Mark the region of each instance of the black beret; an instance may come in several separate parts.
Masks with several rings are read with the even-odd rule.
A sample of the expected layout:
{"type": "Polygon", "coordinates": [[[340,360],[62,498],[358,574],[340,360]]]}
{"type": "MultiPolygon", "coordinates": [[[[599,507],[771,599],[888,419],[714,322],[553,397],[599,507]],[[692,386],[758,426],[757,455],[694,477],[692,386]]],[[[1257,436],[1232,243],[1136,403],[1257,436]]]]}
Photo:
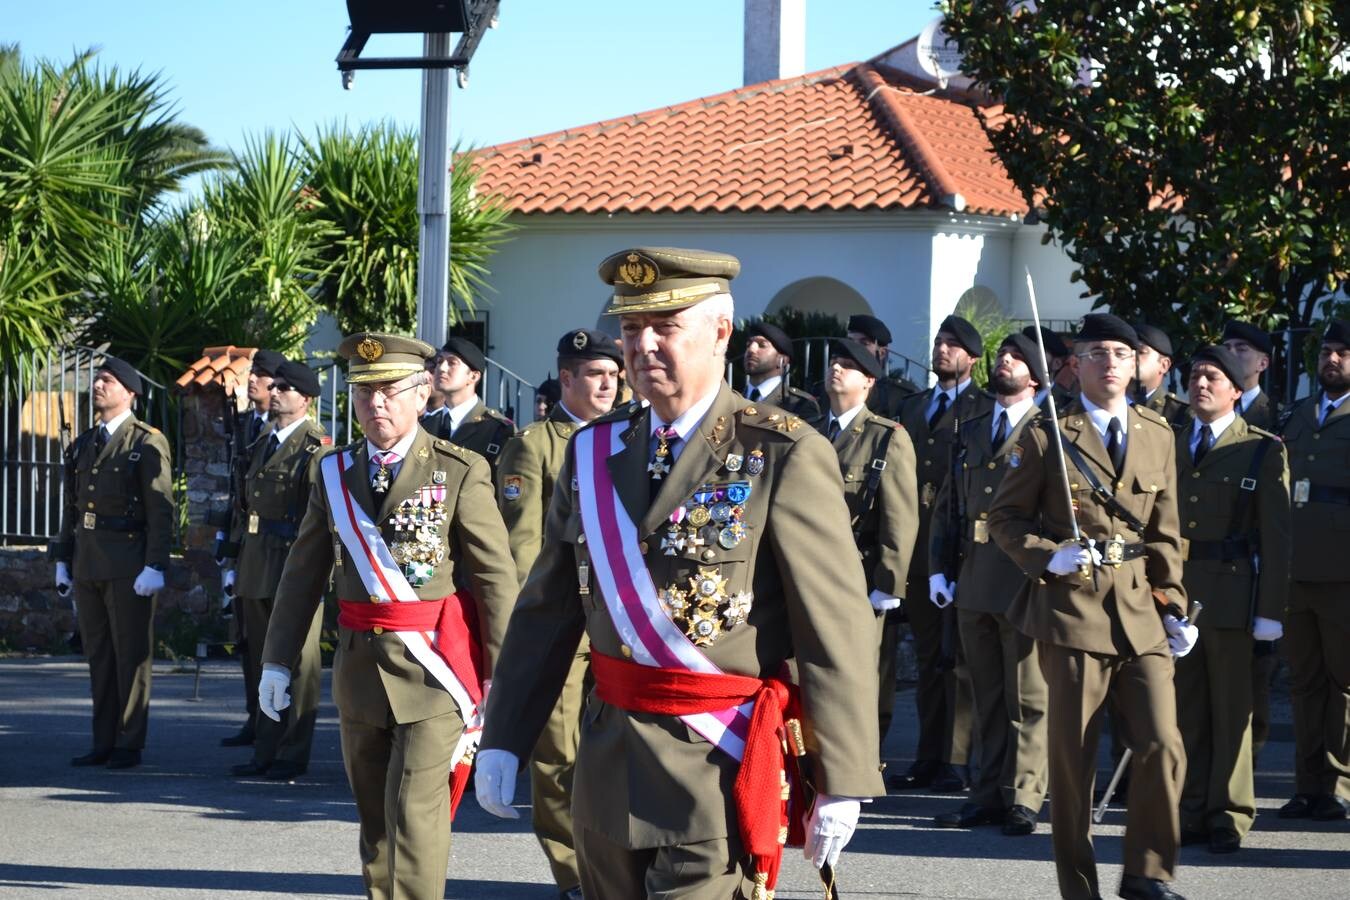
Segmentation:
{"type": "Polygon", "coordinates": [[[550,403],[557,403],[561,397],[561,386],[559,380],[553,377],[549,377],[542,382],[535,390],[536,398],[541,398],[550,403]]]}
{"type": "Polygon", "coordinates": [[[1243,368],[1235,353],[1223,345],[1212,345],[1201,347],[1191,357],[1192,368],[1198,363],[1204,362],[1212,364],[1220,369],[1235,387],[1240,391],[1243,374],[1243,368]]]}
{"type": "Polygon", "coordinates": [[[1150,346],[1161,355],[1170,358],[1174,356],[1173,346],[1170,337],[1162,330],[1146,323],[1138,322],[1133,327],[1141,343],[1150,346]]]}
{"type": "Polygon", "coordinates": [[[975,326],[965,319],[951,314],[940,325],[938,331],[950,333],[956,340],[971,356],[978,357],[983,354],[983,344],[981,336],[975,326]]]}
{"type": "Polygon", "coordinates": [[[1328,325],[1322,340],[1323,343],[1340,343],[1346,345],[1350,345],[1350,323],[1345,320],[1334,319],[1329,321],[1328,325]]]}
{"type": "Polygon", "coordinates": [[[286,360],[276,370],[273,377],[288,384],[306,397],[318,397],[321,391],[318,375],[310,368],[298,362],[286,360]]]}
{"type": "Polygon", "coordinates": [[[481,372],[486,368],[486,358],[484,354],[472,341],[462,337],[450,337],[442,348],[442,352],[449,353],[457,356],[474,371],[481,372]]]}
{"type": "Polygon", "coordinates": [[[1090,313],[1084,316],[1082,324],[1074,340],[1083,342],[1112,340],[1123,343],[1137,351],[1140,345],[1138,334],[1130,325],[1118,317],[1108,313],[1090,313]]]}
{"type": "Polygon", "coordinates": [[[612,336],[599,330],[578,329],[565,333],[557,344],[557,355],[559,359],[608,359],[614,361],[621,369],[623,365],[622,353],[612,336]]]}
{"type": "Polygon", "coordinates": [[[1037,385],[1043,387],[1048,383],[1048,378],[1042,365],[1039,349],[1034,339],[1020,332],[1016,332],[1006,336],[1000,345],[1000,350],[1010,346],[1016,349],[1028,366],[1032,378],[1036,381],[1037,385]]]}
{"type": "Polygon", "coordinates": [[[1249,323],[1235,320],[1227,322],[1220,341],[1238,340],[1243,341],[1259,351],[1268,355],[1272,352],[1273,346],[1272,341],[1268,333],[1249,323]]]}
{"type": "Polygon", "coordinates": [[[881,320],[873,316],[864,314],[851,315],[847,322],[846,331],[850,333],[860,333],[884,346],[889,345],[892,340],[891,332],[881,320]]]}
{"type": "MultiPolygon", "coordinates": [[[[1062,358],[1070,355],[1070,348],[1058,333],[1041,325],[1040,329],[1041,337],[1047,356],[1062,358]]],[[[1035,342],[1037,326],[1028,325],[1020,332],[1035,342]]]]}
{"type": "Polygon", "coordinates": [[[136,368],[123,360],[113,357],[105,357],[102,363],[98,366],[98,370],[110,372],[128,391],[139,395],[144,393],[144,387],[142,379],[136,368]]]}
{"type": "Polygon", "coordinates": [[[878,357],[859,342],[845,338],[835,338],[830,341],[830,356],[853,360],[864,373],[873,378],[880,379],[884,377],[886,373],[878,357]]]}
{"type": "Polygon", "coordinates": [[[267,349],[258,349],[254,354],[251,360],[252,368],[266,375],[275,377],[280,366],[288,360],[279,352],[267,349]]]}
{"type": "Polygon", "coordinates": [[[761,320],[757,320],[750,323],[747,327],[745,333],[747,341],[754,337],[761,337],[768,341],[778,353],[791,359],[793,354],[791,339],[782,329],[775,325],[761,320]]]}

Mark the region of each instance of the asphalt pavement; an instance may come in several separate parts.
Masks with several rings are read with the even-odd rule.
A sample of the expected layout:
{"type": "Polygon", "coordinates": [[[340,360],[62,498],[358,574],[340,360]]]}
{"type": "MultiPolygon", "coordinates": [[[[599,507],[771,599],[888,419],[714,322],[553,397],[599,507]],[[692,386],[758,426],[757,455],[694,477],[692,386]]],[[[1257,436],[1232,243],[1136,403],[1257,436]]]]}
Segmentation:
{"type": "MultiPolygon", "coordinates": [[[[147,898],[361,897],[356,816],[345,779],[327,673],[313,757],[308,773],[293,784],[232,778],[228,767],[249,759],[249,749],[218,746],[242,721],[242,679],[236,663],[208,661],[199,675],[157,663],[154,677],[149,741],[141,767],[125,771],[70,767],[69,758],[89,750],[90,709],[87,670],[80,658],[0,659],[0,898],[147,898]]],[[[1010,839],[993,827],[961,832],[932,828],[933,815],[959,807],[962,797],[921,791],[879,798],[865,808],[860,828],[838,870],[843,898],[1037,898],[1057,896],[1046,809],[1036,835],[1010,839]]],[[[1292,792],[1292,738],[1287,700],[1276,698],[1272,739],[1260,759],[1257,784],[1260,810],[1255,829],[1235,856],[1213,856],[1202,846],[1185,848],[1176,888],[1188,898],[1350,898],[1350,825],[1279,821],[1273,812],[1292,792]]],[[[446,897],[486,900],[550,900],[558,895],[530,830],[528,807],[514,823],[495,819],[480,810],[469,791],[455,824],[446,897]]],[[[1103,895],[1112,896],[1119,879],[1124,812],[1116,806],[1096,833],[1103,895]]],[[[913,691],[901,690],[886,754],[893,771],[903,766],[914,740],[913,691]]],[[[777,895],[780,900],[822,897],[818,882],[797,851],[788,851],[777,895]]],[[[522,777],[516,799],[528,803],[528,782],[522,777]]]]}

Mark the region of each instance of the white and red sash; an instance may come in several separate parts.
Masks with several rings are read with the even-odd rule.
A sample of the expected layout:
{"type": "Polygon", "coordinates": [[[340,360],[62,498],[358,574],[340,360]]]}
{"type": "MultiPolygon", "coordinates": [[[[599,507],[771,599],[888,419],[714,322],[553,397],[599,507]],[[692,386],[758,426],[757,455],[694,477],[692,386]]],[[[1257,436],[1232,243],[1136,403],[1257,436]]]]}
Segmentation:
{"type": "MultiPolygon", "coordinates": [[[[371,597],[381,602],[420,602],[419,598],[393,557],[379,529],[363,508],[353,500],[341,476],[353,460],[351,451],[342,451],[325,457],[321,462],[321,472],[330,511],[340,539],[349,554],[358,564],[354,567],[371,597]]],[[[400,631],[395,632],[415,658],[452,697],[465,723],[465,732],[453,756],[454,763],[477,745],[482,726],[482,712],[479,687],[466,685],[436,648],[436,631],[400,631]]]]}
{"type": "MultiPolygon", "coordinates": [[[[607,459],[625,448],[620,432],[627,422],[606,422],[578,432],[574,440],[574,461],[583,528],[591,554],[591,562],[604,602],[619,636],[632,652],[632,660],[642,665],[722,675],[722,671],[671,621],[659,602],[656,588],[639,547],[640,536],[636,525],[624,508],[608,470],[607,459]]],[[[751,701],[724,710],[679,716],[689,727],[738,761],[743,757],[753,705],[751,701]]]]}

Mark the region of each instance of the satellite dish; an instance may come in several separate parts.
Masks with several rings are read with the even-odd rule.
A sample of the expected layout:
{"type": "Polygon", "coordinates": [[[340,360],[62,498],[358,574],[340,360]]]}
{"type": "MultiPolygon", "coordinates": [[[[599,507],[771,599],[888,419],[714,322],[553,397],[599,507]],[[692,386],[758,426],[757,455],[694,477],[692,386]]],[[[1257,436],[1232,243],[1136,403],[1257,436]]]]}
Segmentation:
{"type": "Polygon", "coordinates": [[[917,40],[916,49],[919,65],[927,73],[934,78],[944,87],[949,80],[962,75],[961,68],[962,56],[955,42],[951,40],[943,29],[944,20],[941,16],[929,23],[920,34],[917,40]]]}

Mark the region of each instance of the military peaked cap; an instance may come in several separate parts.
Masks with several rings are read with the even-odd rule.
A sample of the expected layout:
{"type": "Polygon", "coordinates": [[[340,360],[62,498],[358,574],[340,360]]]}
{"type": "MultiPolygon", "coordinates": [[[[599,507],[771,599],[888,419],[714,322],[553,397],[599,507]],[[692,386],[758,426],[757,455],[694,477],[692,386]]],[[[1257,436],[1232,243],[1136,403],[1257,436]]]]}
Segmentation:
{"type": "Polygon", "coordinates": [[[425,370],[425,361],[435,353],[432,346],[420,340],[399,335],[369,332],[362,332],[345,337],[338,349],[338,354],[348,362],[347,382],[352,383],[394,381],[425,370]]]}
{"type": "Polygon", "coordinates": [[[674,312],[696,304],[713,295],[729,292],[729,284],[740,272],[740,260],[729,254],[694,249],[638,247],[618,252],[602,261],[598,270],[599,278],[614,289],[611,304],[605,311],[606,315],[657,312],[674,312]]]}

